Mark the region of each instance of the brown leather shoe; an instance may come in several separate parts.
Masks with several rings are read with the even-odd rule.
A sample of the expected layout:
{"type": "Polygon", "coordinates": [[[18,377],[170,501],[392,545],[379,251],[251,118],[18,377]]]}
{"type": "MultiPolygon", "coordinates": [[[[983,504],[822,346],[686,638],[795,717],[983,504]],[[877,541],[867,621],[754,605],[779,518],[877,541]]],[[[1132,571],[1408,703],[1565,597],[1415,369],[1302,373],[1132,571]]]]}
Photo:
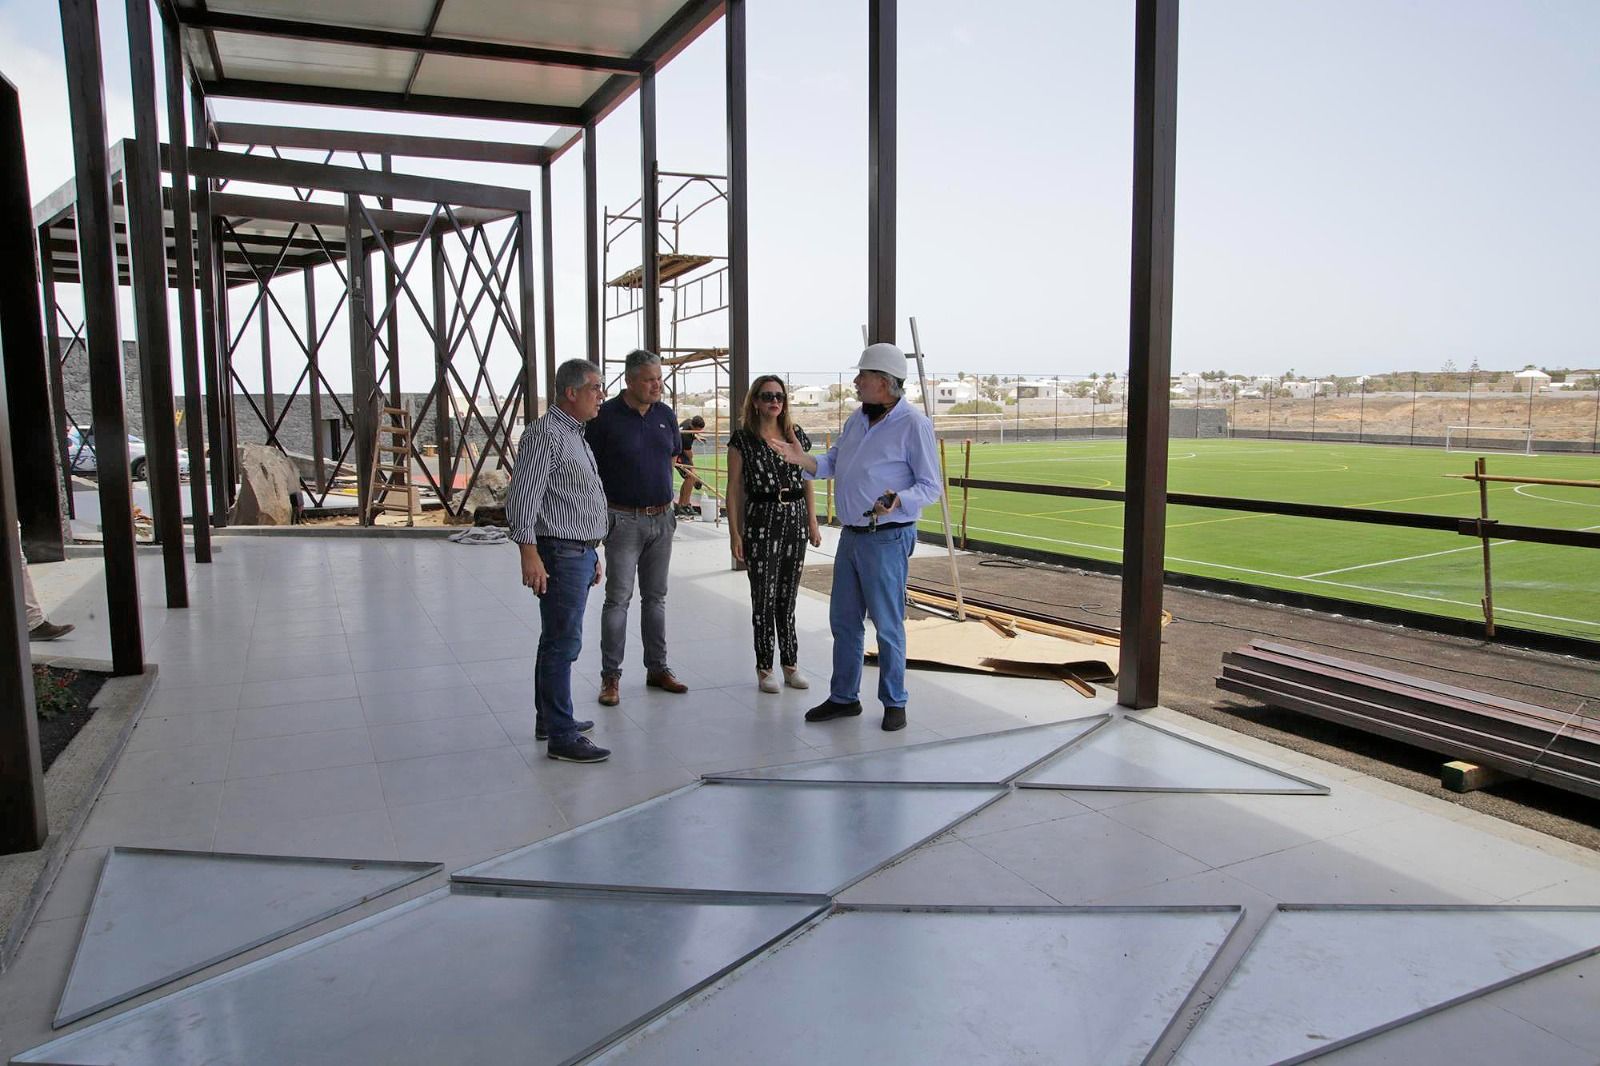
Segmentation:
{"type": "Polygon", "coordinates": [[[658,688],[674,694],[682,694],[689,691],[688,686],[677,679],[669,669],[656,673],[649,674],[646,679],[647,687],[658,688]]]}
{"type": "Polygon", "coordinates": [[[620,702],[620,695],[619,691],[620,679],[616,677],[602,677],[600,692],[598,700],[601,705],[610,706],[617,706],[620,702]]]}

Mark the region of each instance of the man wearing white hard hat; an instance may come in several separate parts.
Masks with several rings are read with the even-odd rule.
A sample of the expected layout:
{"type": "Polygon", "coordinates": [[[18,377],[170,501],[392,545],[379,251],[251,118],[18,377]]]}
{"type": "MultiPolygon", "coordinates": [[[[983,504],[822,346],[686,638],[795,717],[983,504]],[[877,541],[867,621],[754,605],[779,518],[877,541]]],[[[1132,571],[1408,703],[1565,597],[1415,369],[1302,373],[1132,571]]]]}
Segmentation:
{"type": "Polygon", "coordinates": [[[883,730],[901,730],[906,723],[904,612],[909,559],[916,543],[916,525],[922,509],[940,499],[942,481],[933,429],[925,415],[903,399],[908,360],[894,344],[876,343],[863,350],[854,384],[862,405],[847,418],[836,442],[826,454],[814,458],[786,439],[767,441],[783,458],[818,479],[834,478],[838,512],[844,527],[835,562],[829,619],[834,640],[833,669],[829,698],[804,716],[809,723],[860,715],[859,687],[862,673],[866,617],[871,617],[878,639],[879,697],[884,707],[883,730]]]}

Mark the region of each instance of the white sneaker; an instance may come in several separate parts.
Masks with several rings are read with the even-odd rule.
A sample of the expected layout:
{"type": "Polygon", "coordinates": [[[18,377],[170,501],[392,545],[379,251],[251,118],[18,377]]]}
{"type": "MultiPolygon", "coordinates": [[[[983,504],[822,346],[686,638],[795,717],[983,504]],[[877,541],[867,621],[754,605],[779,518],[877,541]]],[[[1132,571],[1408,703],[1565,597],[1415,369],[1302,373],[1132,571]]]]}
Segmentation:
{"type": "Polygon", "coordinates": [[[795,668],[784,668],[784,683],[793,689],[804,690],[809,688],[809,681],[799,669],[795,668]]]}
{"type": "Polygon", "coordinates": [[[772,694],[778,693],[782,690],[780,683],[772,671],[758,671],[758,686],[761,692],[772,694]]]}

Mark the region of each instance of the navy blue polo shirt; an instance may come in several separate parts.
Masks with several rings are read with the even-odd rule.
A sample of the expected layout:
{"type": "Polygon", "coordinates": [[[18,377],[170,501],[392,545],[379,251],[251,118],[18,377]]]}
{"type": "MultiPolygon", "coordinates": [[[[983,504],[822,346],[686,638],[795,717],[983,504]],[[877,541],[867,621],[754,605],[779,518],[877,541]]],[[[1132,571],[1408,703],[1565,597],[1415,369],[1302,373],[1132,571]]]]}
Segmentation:
{"type": "Polygon", "coordinates": [[[668,504],[676,497],[672,478],[672,460],[681,451],[680,430],[673,409],[662,403],[655,403],[643,414],[628,405],[624,396],[619,395],[602,403],[596,418],[586,424],[585,435],[594,454],[608,503],[634,507],[650,507],[668,504]]]}

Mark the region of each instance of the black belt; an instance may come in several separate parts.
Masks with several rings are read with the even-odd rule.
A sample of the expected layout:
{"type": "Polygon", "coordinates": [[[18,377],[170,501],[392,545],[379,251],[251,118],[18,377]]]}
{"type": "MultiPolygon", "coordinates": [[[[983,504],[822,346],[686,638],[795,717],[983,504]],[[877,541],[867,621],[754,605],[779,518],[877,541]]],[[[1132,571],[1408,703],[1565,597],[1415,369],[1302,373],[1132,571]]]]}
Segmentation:
{"type": "Polygon", "coordinates": [[[899,529],[915,525],[916,523],[908,521],[888,523],[878,523],[872,526],[861,526],[847,525],[843,526],[844,531],[856,533],[869,533],[899,529]]]}
{"type": "Polygon", "coordinates": [[[750,502],[768,503],[775,502],[797,502],[805,499],[807,489],[802,488],[798,489],[785,489],[775,493],[748,493],[746,499],[750,502]]]}
{"type": "Polygon", "coordinates": [[[578,545],[591,549],[597,548],[604,543],[603,539],[580,539],[545,536],[537,538],[537,543],[541,544],[548,543],[554,543],[578,545]]]}

